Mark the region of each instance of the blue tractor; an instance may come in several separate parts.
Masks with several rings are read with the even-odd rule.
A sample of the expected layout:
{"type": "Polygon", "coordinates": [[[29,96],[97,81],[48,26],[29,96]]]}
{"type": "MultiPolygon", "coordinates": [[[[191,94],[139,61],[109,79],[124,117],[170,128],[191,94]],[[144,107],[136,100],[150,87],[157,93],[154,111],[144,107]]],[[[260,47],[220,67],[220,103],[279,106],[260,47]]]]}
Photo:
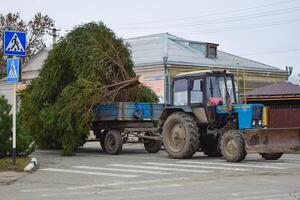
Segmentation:
{"type": "MultiPolygon", "coordinates": [[[[183,159],[190,158],[200,149],[208,156],[214,157],[223,155],[226,160],[232,162],[238,162],[243,160],[246,156],[248,152],[260,153],[263,158],[274,160],[280,158],[285,149],[285,145],[277,145],[279,141],[277,137],[282,130],[263,129],[263,104],[239,104],[237,98],[233,74],[222,71],[199,71],[179,74],[175,77],[171,89],[171,104],[165,107],[160,116],[164,147],[170,157],[174,158],[183,159]]],[[[296,135],[300,132],[288,130],[285,136],[296,135]]]]}
{"type": "Polygon", "coordinates": [[[116,102],[99,104],[94,107],[91,127],[100,143],[104,151],[110,154],[117,154],[121,152],[123,143],[134,142],[142,142],[149,153],[155,153],[159,151],[163,142],[164,147],[170,157],[179,159],[190,158],[200,149],[209,157],[223,156],[227,161],[234,162],[242,161],[248,153],[259,153],[264,158],[268,160],[275,160],[281,157],[284,152],[296,151],[300,150],[300,128],[269,128],[265,126],[263,121],[266,117],[263,104],[239,104],[237,98],[233,74],[222,71],[200,71],[180,74],[175,77],[171,89],[171,97],[170,104],[160,104],[140,102],[116,102]],[[159,129],[157,126],[159,121],[159,129]]]}

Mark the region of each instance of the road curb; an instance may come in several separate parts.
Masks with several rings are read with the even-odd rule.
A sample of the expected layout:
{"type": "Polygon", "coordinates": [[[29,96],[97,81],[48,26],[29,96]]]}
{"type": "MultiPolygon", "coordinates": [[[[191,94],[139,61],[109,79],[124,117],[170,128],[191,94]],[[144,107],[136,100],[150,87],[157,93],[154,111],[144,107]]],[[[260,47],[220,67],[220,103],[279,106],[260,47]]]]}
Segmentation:
{"type": "Polygon", "coordinates": [[[31,172],[36,169],[37,165],[38,167],[38,162],[36,158],[31,158],[31,161],[24,169],[25,172],[31,172]]]}

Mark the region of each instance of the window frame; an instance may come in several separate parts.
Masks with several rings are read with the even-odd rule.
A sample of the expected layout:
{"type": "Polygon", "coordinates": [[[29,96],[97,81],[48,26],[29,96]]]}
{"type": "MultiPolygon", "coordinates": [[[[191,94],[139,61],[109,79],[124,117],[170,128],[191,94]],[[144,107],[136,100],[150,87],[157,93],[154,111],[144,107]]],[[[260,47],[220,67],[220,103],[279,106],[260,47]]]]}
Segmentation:
{"type": "MultiPolygon", "coordinates": [[[[205,98],[206,102],[202,102],[206,104],[204,105],[208,105],[207,88],[207,84],[209,84],[207,80],[208,80],[209,77],[224,77],[224,74],[219,74],[207,73],[207,75],[204,81],[205,93],[205,98]]],[[[234,96],[232,97],[231,95],[230,98],[231,98],[233,103],[237,103],[238,102],[237,99],[235,84],[234,75],[232,74],[227,74],[225,75],[226,79],[229,78],[232,80],[233,94],[234,96]]]]}
{"type": "Polygon", "coordinates": [[[190,81],[189,97],[189,102],[191,105],[196,104],[203,104],[205,99],[205,96],[204,98],[205,94],[204,95],[205,91],[203,91],[204,86],[204,82],[203,77],[193,77],[195,78],[191,78],[190,81]],[[198,91],[202,92],[202,101],[200,102],[192,102],[192,91],[198,91]],[[193,90],[194,84],[194,83],[196,80],[200,80],[200,89],[198,90],[193,90]]]}

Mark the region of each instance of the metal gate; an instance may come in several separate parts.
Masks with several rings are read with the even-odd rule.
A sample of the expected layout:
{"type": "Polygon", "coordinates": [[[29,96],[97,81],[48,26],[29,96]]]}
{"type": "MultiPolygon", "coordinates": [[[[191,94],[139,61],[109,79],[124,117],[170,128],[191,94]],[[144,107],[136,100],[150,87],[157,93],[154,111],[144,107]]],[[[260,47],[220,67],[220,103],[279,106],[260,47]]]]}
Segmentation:
{"type": "Polygon", "coordinates": [[[274,106],[270,106],[269,109],[268,115],[269,127],[272,128],[281,128],[296,127],[300,127],[300,104],[299,106],[291,105],[285,105],[281,106],[278,105],[274,106]]]}

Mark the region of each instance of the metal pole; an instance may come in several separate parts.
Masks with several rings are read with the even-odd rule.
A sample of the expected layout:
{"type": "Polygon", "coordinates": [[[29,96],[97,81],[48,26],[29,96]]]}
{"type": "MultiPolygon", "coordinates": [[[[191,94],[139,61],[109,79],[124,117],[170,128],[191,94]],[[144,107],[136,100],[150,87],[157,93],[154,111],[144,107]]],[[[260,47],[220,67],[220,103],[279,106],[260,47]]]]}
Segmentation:
{"type": "Polygon", "coordinates": [[[58,31],[60,31],[60,29],[58,29],[54,27],[55,28],[52,28],[48,29],[52,31],[52,33],[48,33],[52,36],[53,36],[53,44],[51,45],[54,45],[56,43],[57,39],[58,35],[59,37],[58,31]]]}
{"type": "Polygon", "coordinates": [[[244,100],[244,104],[247,104],[246,93],[246,82],[245,69],[243,71],[243,92],[244,100]]]}
{"type": "Polygon", "coordinates": [[[239,79],[239,63],[237,62],[236,79],[237,77],[237,90],[238,96],[237,94],[238,98],[237,100],[239,104],[240,102],[240,94],[239,79]]]}
{"type": "Polygon", "coordinates": [[[167,59],[168,59],[167,57],[163,57],[164,65],[164,71],[165,75],[164,80],[165,78],[164,83],[164,101],[165,105],[169,103],[169,93],[168,95],[169,91],[169,84],[168,86],[169,80],[168,74],[167,63],[167,59]]]}
{"type": "Polygon", "coordinates": [[[13,103],[12,107],[13,115],[13,125],[12,129],[13,135],[13,147],[12,151],[13,161],[13,166],[17,165],[16,164],[16,106],[17,108],[16,103],[17,103],[16,98],[16,83],[13,83],[13,103]]]}

